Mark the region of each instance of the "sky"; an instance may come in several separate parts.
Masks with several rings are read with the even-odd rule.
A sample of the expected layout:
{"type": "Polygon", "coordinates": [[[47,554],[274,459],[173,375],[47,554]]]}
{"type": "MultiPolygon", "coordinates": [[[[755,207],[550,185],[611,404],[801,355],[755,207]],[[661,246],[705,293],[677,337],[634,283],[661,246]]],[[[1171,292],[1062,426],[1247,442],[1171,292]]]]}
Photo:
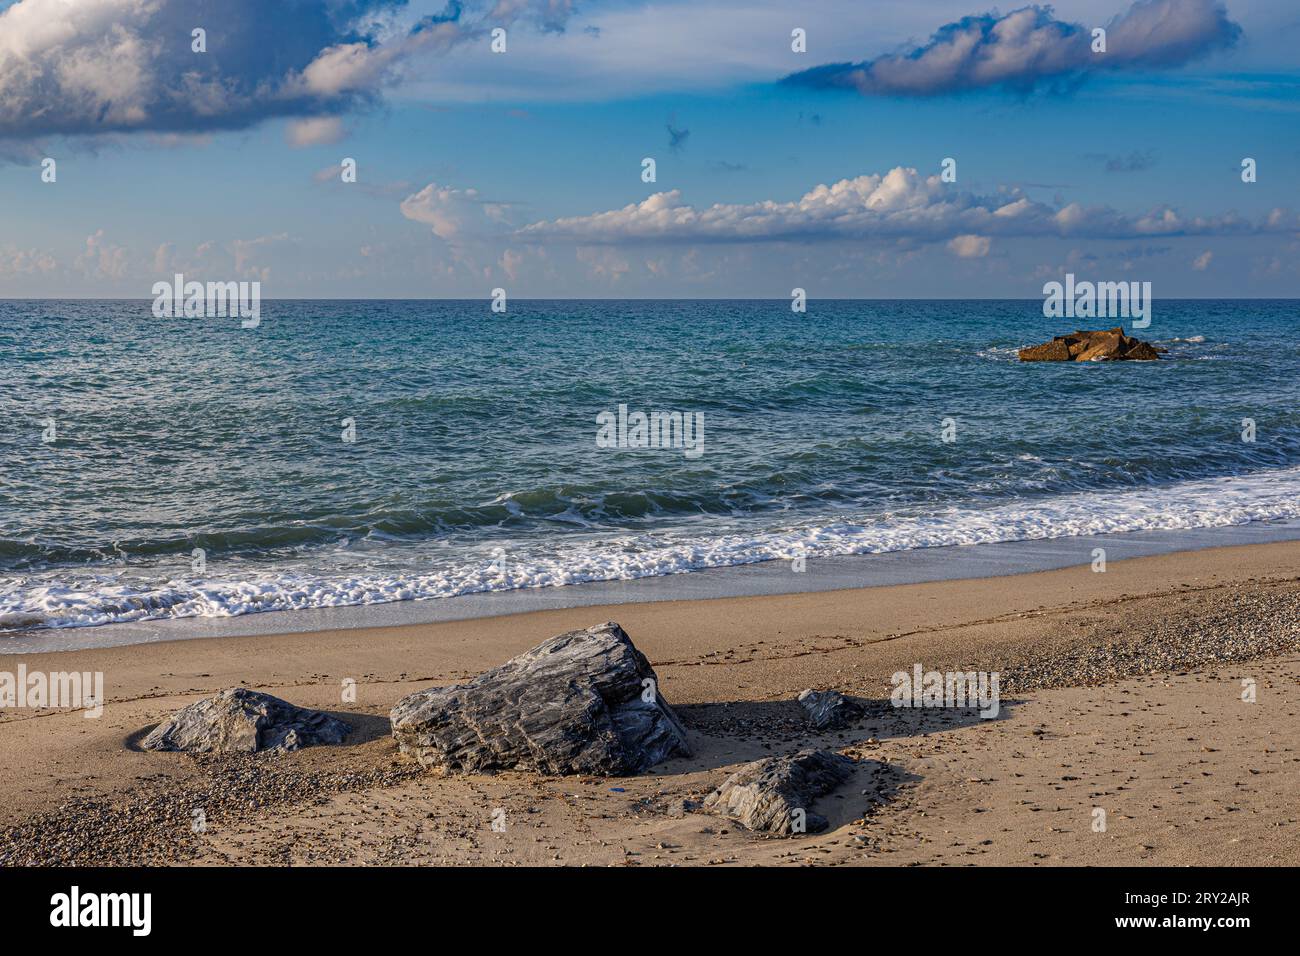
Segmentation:
{"type": "Polygon", "coordinates": [[[1155,297],[1300,297],[1300,8],[1291,0],[1104,0],[993,8],[968,0],[661,0],[438,0],[0,0],[0,298],[149,297],[157,280],[260,281],[263,298],[488,298],[496,287],[517,298],[787,298],[799,287],[811,298],[1039,297],[1047,280],[1151,281],[1155,297]],[[1254,182],[1243,181],[1243,160],[1254,160],[1254,182]]]}

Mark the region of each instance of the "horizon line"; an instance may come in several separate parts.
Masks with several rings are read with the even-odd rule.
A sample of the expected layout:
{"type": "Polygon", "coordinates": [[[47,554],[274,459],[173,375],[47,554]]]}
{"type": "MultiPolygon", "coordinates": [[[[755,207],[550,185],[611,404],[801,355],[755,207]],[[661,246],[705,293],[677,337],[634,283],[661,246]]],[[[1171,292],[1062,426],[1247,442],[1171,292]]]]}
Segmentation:
{"type": "MultiPolygon", "coordinates": [[[[790,297],[651,297],[647,296],[599,297],[511,296],[510,301],[543,302],[778,302],[789,303],[790,297]]],[[[1012,301],[1041,302],[1043,296],[927,296],[863,297],[841,296],[809,297],[805,301],[836,302],[957,301],[1000,302],[1012,301]]],[[[262,298],[262,302],[331,301],[385,302],[476,302],[493,300],[491,294],[481,297],[457,297],[293,296],[262,298]]],[[[0,302],[55,302],[62,301],[95,302],[153,301],[154,296],[127,297],[117,296],[42,296],[36,297],[0,296],[0,302]]],[[[1300,302],[1300,296],[1165,296],[1155,301],[1255,301],[1300,302]]]]}

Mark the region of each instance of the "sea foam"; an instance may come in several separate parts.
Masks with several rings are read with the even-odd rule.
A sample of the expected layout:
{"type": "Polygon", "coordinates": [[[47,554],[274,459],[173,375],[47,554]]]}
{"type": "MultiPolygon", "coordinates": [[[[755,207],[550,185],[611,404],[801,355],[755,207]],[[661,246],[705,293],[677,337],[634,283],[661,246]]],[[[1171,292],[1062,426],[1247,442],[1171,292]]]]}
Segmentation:
{"type": "Polygon", "coordinates": [[[644,578],[783,559],[877,554],[927,548],[1159,530],[1203,529],[1300,518],[1300,467],[1213,479],[1006,501],[981,507],[966,504],[934,509],[845,515],[841,518],[766,530],[690,528],[585,536],[581,542],[558,537],[549,547],[537,539],[505,552],[505,561],[496,564],[485,548],[433,567],[419,560],[418,546],[405,557],[409,570],[380,573],[318,573],[307,568],[245,567],[237,579],[172,580],[153,588],[116,580],[104,572],[88,578],[67,567],[18,578],[0,578],[0,629],[15,630],[33,626],[74,627],[170,618],[225,617],[262,612],[435,599],[495,591],[644,578]]]}

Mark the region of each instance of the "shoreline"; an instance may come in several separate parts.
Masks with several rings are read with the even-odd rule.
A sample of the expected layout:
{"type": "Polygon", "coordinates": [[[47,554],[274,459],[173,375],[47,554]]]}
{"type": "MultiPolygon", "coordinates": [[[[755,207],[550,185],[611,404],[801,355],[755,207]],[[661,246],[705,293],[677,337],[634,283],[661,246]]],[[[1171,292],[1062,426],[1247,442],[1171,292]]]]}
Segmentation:
{"type": "Polygon", "coordinates": [[[805,573],[793,573],[790,561],[781,559],[634,579],[498,591],[442,598],[259,613],[215,618],[170,618],[82,627],[37,628],[0,635],[0,656],[192,640],[396,627],[506,617],[537,612],[666,602],[822,593],[949,581],[1008,577],[1081,566],[1089,570],[1094,548],[1104,548],[1108,562],[1226,547],[1300,540],[1300,520],[1169,531],[1147,531],[923,548],[877,554],[808,558],[805,573]]]}
{"type": "Polygon", "coordinates": [[[1280,827],[1296,826],[1294,796],[1300,781],[1300,542],[1276,542],[1113,561],[1104,574],[1078,566],[1017,576],[823,592],[558,609],[456,622],[111,647],[10,657],[0,669],[103,671],[107,690],[101,719],[61,710],[0,712],[0,760],[25,772],[0,781],[0,863],[180,864],[367,863],[666,865],[723,863],[920,864],[1300,863],[1300,843],[1279,843],[1280,827]],[[386,715],[397,699],[433,684],[460,683],[552,636],[610,618],[621,623],[656,670],[664,694],[686,726],[696,752],[634,777],[549,777],[519,772],[442,776],[422,772],[396,750],[386,715]],[[335,714],[355,727],[347,742],[284,754],[204,756],[139,751],[131,742],[177,708],[230,686],[245,686],[335,714]],[[790,840],[762,837],[695,809],[699,799],[745,761],[806,746],[834,749],[862,760],[862,779],[818,804],[830,830],[790,840]],[[887,706],[889,675],[918,663],[933,668],[1001,672],[1003,705],[998,720],[972,720],[955,711],[895,711],[887,706]],[[865,720],[839,731],[810,733],[793,698],[805,687],[838,689],[875,706],[865,720]],[[1111,835],[1092,833],[1089,814],[1100,804],[1113,814],[1111,835]],[[505,835],[491,830],[491,813],[502,806],[513,823],[505,835]],[[211,829],[196,835],[188,826],[193,808],[204,809],[211,829]],[[1259,685],[1257,705],[1239,699],[1246,678],[1259,685]],[[355,679],[356,701],[341,701],[340,686],[355,679]]]}

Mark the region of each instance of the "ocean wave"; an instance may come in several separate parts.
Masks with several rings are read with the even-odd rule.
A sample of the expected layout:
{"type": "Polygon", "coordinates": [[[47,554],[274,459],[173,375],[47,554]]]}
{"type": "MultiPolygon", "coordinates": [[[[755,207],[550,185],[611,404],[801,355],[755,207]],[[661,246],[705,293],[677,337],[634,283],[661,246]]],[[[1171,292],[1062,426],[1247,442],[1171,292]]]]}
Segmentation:
{"type": "Polygon", "coordinates": [[[981,506],[965,505],[926,511],[904,510],[766,529],[719,528],[716,534],[696,526],[649,532],[561,538],[547,551],[539,541],[504,553],[485,542],[428,571],[428,555],[411,554],[406,570],[377,573],[325,573],[305,567],[245,567],[237,579],[213,578],[140,582],[103,572],[80,578],[67,569],[18,578],[0,578],[0,629],[17,630],[34,626],[75,627],[171,618],[226,617],[262,612],[435,599],[485,592],[643,578],[782,559],[875,554],[938,547],[1147,531],[1210,528],[1300,518],[1300,467],[1110,492],[1088,491],[981,506]]]}
{"type": "Polygon", "coordinates": [[[990,346],[976,350],[974,354],[979,358],[1001,361],[1018,361],[1019,352],[1024,348],[1033,343],[1027,343],[1017,346],[990,346]]]}

